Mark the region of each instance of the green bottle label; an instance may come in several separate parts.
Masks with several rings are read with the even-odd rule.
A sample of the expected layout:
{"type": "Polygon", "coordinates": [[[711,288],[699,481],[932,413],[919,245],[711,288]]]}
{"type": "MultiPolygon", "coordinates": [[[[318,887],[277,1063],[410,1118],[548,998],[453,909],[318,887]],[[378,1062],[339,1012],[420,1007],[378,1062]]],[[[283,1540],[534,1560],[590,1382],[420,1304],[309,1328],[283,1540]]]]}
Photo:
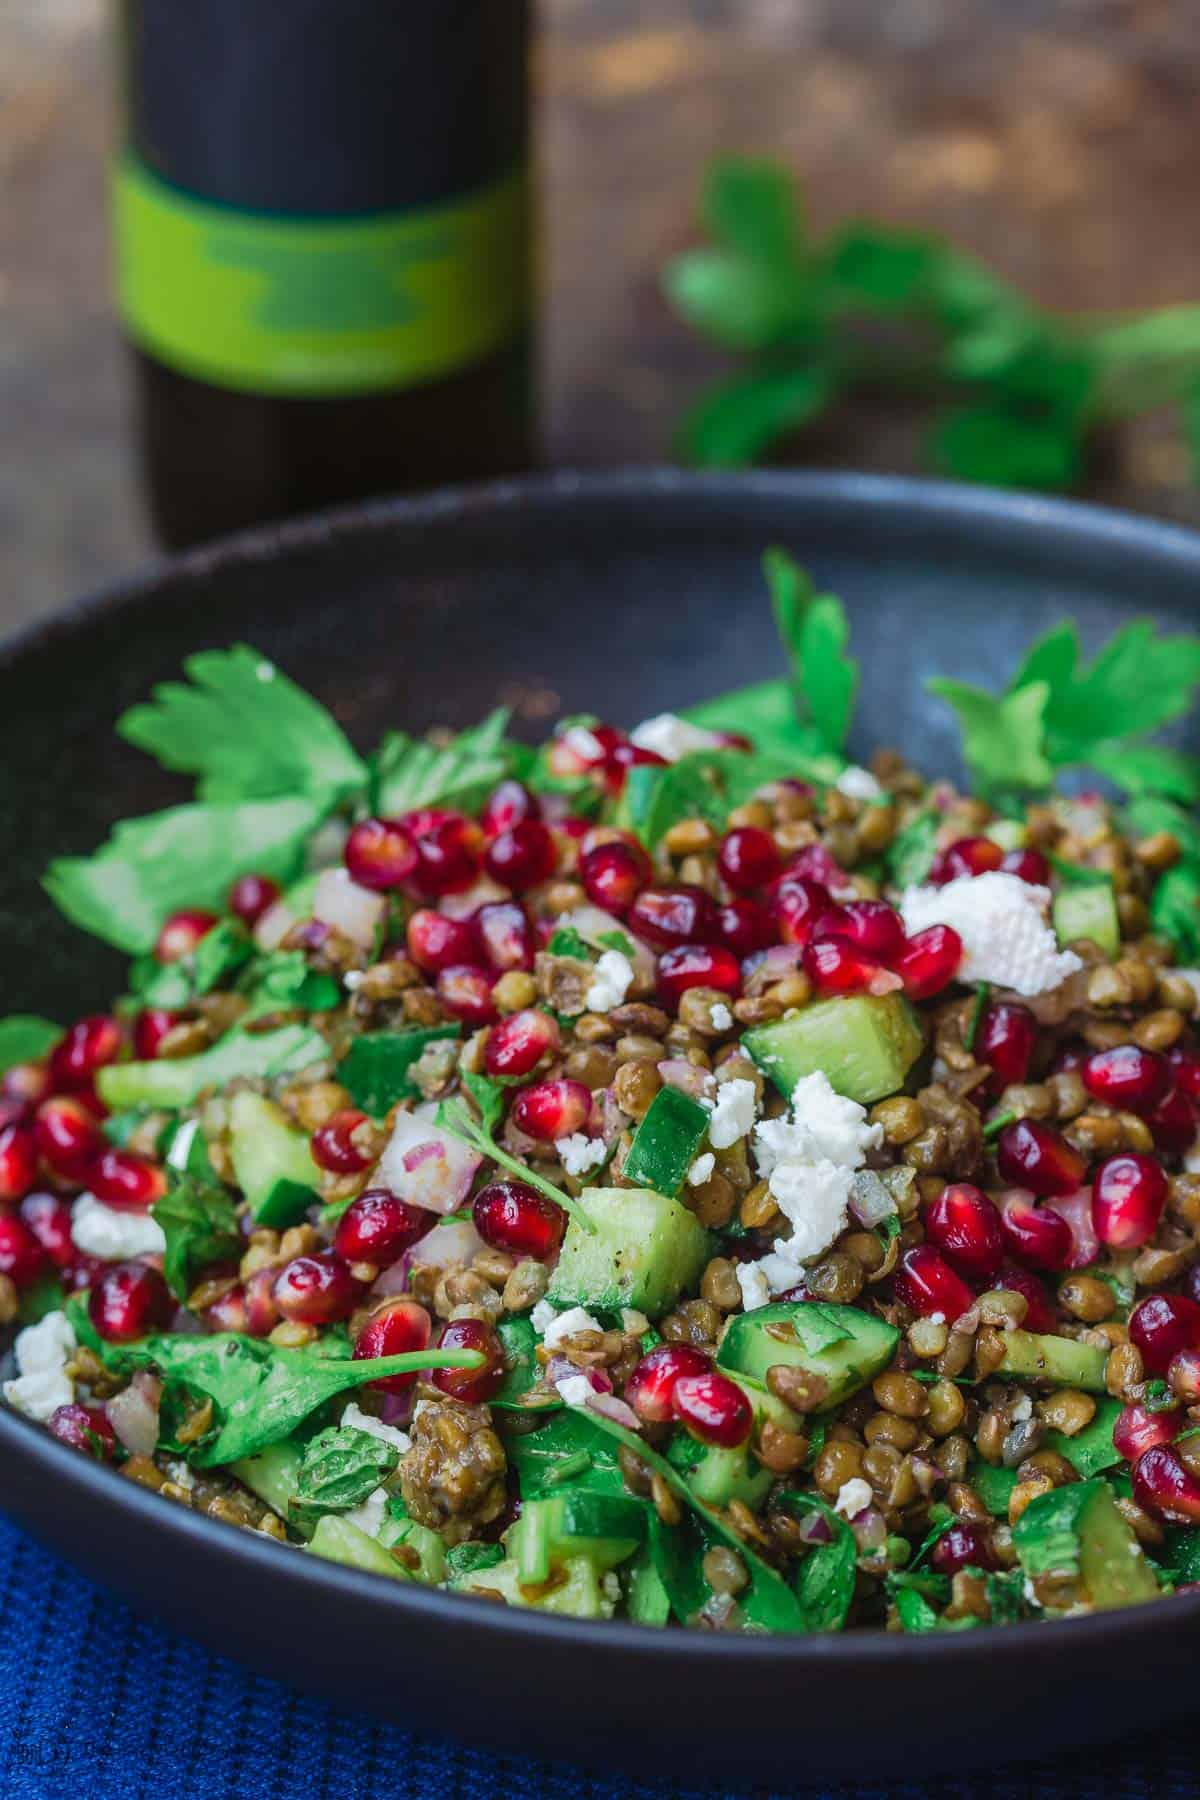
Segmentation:
{"type": "Polygon", "coordinates": [[[415,211],[317,220],[244,212],[197,200],[162,181],[128,153],[114,168],[113,197],[118,303],[127,330],[138,346],[179,372],[234,390],[292,396],[336,396],[418,385],[473,363],[510,340],[524,324],[528,309],[528,191],[523,169],[455,200],[415,211]]]}

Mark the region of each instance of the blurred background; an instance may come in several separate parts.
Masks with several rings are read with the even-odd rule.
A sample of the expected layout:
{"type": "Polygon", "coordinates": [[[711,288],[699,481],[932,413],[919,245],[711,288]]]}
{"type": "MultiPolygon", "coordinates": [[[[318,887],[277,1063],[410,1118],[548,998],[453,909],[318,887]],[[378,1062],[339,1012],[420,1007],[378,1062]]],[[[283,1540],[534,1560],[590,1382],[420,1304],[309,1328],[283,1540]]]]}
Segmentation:
{"type": "MultiPolygon", "coordinates": [[[[1050,307],[1124,309],[1200,299],[1200,238],[1195,229],[1200,10],[1177,0],[576,0],[541,0],[534,71],[536,140],[541,189],[541,444],[546,463],[584,465],[669,458],[678,416],[729,358],[682,323],[660,295],[662,265],[697,237],[696,206],[705,164],[717,150],[778,156],[803,180],[818,229],[854,213],[945,232],[1050,307]]],[[[105,166],[116,118],[106,0],[0,0],[0,628],[6,631],[127,570],[153,551],[132,455],[129,370],[111,306],[105,166]]],[[[1168,421],[1151,411],[1090,463],[1086,492],[1143,510],[1200,523],[1190,458],[1168,421]]],[[[826,463],[908,469],[919,466],[920,423],[900,410],[860,404],[839,414],[800,454],[826,463]]]]}

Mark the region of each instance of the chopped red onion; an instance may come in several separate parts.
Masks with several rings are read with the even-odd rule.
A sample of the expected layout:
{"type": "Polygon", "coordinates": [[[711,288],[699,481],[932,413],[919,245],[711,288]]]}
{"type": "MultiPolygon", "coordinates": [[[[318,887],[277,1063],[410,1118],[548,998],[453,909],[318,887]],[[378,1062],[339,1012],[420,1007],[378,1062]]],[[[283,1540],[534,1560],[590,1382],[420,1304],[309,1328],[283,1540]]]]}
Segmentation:
{"type": "Polygon", "coordinates": [[[657,1070],[664,1084],[680,1091],[697,1100],[712,1096],[715,1086],[713,1077],[710,1071],[700,1068],[683,1058],[670,1058],[657,1063],[657,1070]]]}
{"type": "Polygon", "coordinates": [[[369,951],[374,945],[377,933],[386,911],[386,897],[356,883],[343,867],[324,870],[318,878],[313,899],[313,918],[339,930],[355,944],[369,951]]]}
{"type": "Polygon", "coordinates": [[[162,1392],[162,1381],[143,1369],[136,1373],[127,1387],[107,1402],[106,1412],[117,1438],[132,1455],[151,1456],[156,1448],[160,1429],[159,1409],[162,1392]]]}
{"type": "Polygon", "coordinates": [[[596,1393],[588,1402],[588,1409],[593,1411],[628,1429],[637,1431],[641,1431],[641,1422],[638,1417],[626,1403],[611,1393],[596,1393]]]}
{"type": "Polygon", "coordinates": [[[833,1530],[827,1518],[823,1513],[815,1511],[806,1514],[799,1520],[798,1533],[802,1541],[810,1545],[827,1545],[833,1541],[833,1530]]]}

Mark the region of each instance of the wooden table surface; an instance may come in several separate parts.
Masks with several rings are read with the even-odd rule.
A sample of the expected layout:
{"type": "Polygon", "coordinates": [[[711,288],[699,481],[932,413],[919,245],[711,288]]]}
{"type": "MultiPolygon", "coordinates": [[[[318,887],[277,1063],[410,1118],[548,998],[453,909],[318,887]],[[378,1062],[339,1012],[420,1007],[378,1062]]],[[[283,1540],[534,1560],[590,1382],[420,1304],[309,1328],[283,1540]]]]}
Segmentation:
{"type": "MultiPolygon", "coordinates": [[[[1137,306],[1200,298],[1200,232],[1196,230],[1200,8],[1178,0],[602,0],[543,0],[538,76],[545,243],[544,442],[548,461],[586,465],[665,458],[678,410],[719,363],[668,315],[657,294],[657,270],[689,236],[699,173],[716,149],[777,153],[804,175],[818,226],[855,211],[947,230],[1053,306],[1137,306]]],[[[131,467],[124,368],[108,295],[103,167],[112,119],[103,0],[0,0],[0,632],[130,568],[151,551],[131,467]]],[[[1200,523],[1200,494],[1164,420],[1153,420],[1126,437],[1115,466],[1091,492],[1133,507],[1200,523]]],[[[819,447],[824,459],[873,467],[915,467],[915,432],[909,420],[859,421],[819,447]]]]}

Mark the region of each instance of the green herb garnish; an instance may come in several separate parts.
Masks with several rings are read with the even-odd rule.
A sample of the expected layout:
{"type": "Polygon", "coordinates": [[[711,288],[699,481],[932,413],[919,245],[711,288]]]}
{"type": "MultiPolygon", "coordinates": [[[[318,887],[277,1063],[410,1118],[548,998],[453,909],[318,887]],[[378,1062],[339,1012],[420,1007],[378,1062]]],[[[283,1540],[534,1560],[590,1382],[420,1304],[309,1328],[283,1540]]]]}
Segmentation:
{"type": "Polygon", "coordinates": [[[180,1302],[185,1302],[196,1272],[223,1259],[237,1259],[243,1246],[234,1201],[221,1186],[185,1177],[174,1182],[165,1195],[150,1210],[166,1236],[163,1271],[168,1286],[180,1302]]]}
{"type": "Polygon", "coordinates": [[[533,1186],[562,1208],[590,1234],[595,1232],[595,1225],[581,1204],[572,1196],[502,1149],[496,1142],[489,1128],[473,1119],[462,1099],[457,1097],[441,1102],[436,1119],[437,1127],[466,1144],[483,1157],[496,1163],[521,1180],[533,1186]]]}
{"type": "Polygon", "coordinates": [[[0,1020],[0,1074],[21,1063],[41,1061],[49,1053],[63,1036],[62,1027],[35,1015],[14,1014],[0,1020]]]}

